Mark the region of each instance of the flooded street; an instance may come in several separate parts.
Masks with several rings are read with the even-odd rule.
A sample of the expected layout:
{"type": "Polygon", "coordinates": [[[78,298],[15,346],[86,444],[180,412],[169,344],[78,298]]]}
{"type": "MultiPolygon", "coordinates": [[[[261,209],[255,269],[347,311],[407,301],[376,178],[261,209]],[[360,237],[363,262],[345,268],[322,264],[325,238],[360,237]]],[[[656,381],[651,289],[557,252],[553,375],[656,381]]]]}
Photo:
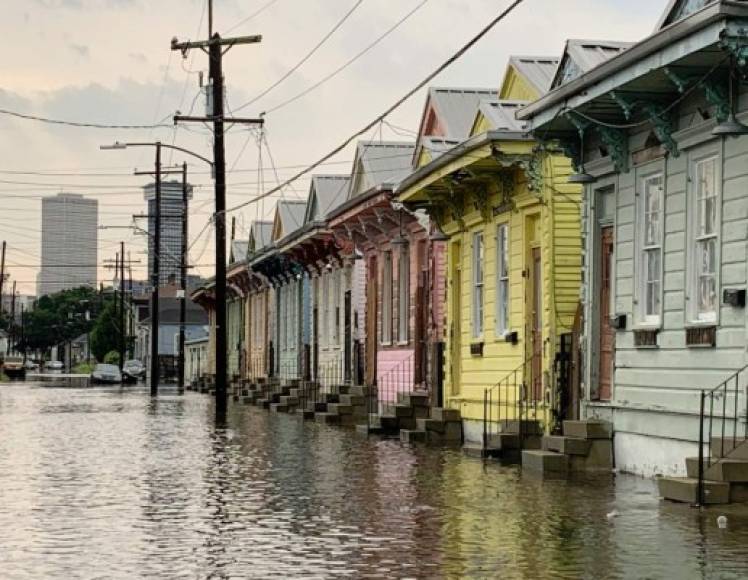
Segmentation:
{"type": "Polygon", "coordinates": [[[404,447],[397,441],[360,437],[352,431],[306,423],[296,416],[273,415],[254,407],[232,406],[229,429],[216,431],[212,424],[212,399],[191,392],[181,397],[167,389],[153,402],[143,389],[70,389],[23,383],[0,384],[0,578],[264,578],[268,577],[443,578],[745,578],[748,574],[748,508],[726,507],[699,512],[686,506],[660,503],[652,481],[625,476],[572,481],[542,481],[522,475],[517,468],[488,464],[463,456],[460,451],[404,447]],[[728,515],[728,529],[717,529],[716,516],[728,515]]]}

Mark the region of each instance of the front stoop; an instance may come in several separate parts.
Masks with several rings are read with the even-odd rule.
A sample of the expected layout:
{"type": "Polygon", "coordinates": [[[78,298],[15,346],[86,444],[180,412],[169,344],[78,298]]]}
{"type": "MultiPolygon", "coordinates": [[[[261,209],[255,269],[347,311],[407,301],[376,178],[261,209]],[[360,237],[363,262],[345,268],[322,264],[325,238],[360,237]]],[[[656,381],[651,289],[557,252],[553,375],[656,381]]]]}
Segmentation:
{"type": "Polygon", "coordinates": [[[613,468],[612,447],[612,425],[608,422],[597,420],[586,420],[582,421],[563,421],[563,435],[547,435],[542,438],[542,450],[567,457],[568,472],[608,472],[613,468]]]}
{"type": "Polygon", "coordinates": [[[573,421],[567,420],[563,422],[563,432],[564,436],[568,437],[592,440],[593,439],[612,439],[612,424],[606,421],[592,420],[585,420],[573,421]]]}
{"type": "MultiPolygon", "coordinates": [[[[704,479],[729,483],[748,483],[748,460],[735,459],[729,458],[724,458],[719,460],[713,459],[711,466],[704,460],[704,479]]],[[[690,457],[686,459],[687,474],[689,478],[698,478],[698,457],[690,457]]]]}
{"type": "MultiPolygon", "coordinates": [[[[664,498],[672,501],[681,502],[692,504],[698,503],[698,479],[687,477],[661,477],[657,479],[659,495],[664,498]]],[[[708,504],[725,504],[730,502],[730,483],[723,482],[704,480],[704,501],[708,504]]]]}
{"type": "Polygon", "coordinates": [[[522,450],[522,469],[542,475],[566,475],[569,470],[569,458],[567,455],[551,451],[537,450],[522,450]]]}
{"type": "Polygon", "coordinates": [[[541,439],[542,427],[537,420],[502,420],[499,424],[500,432],[489,436],[485,445],[478,443],[467,443],[463,446],[463,450],[468,456],[501,459],[502,461],[516,463],[520,461],[521,449],[537,450],[541,448],[541,439]]]}

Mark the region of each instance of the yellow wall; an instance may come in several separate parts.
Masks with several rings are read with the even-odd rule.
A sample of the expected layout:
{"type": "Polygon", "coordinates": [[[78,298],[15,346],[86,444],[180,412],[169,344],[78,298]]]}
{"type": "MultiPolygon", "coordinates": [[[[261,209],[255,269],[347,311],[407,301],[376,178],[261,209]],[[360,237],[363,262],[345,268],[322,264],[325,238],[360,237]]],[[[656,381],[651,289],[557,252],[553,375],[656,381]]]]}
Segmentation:
{"type": "MultiPolygon", "coordinates": [[[[464,216],[464,230],[460,231],[456,222],[448,221],[443,230],[450,236],[448,254],[449,274],[447,302],[447,350],[445,376],[445,399],[451,407],[460,409],[464,419],[483,420],[484,391],[500,382],[508,373],[521,366],[530,354],[527,325],[530,312],[527,302],[530,289],[523,272],[531,266],[531,248],[538,245],[541,251],[543,308],[543,385],[550,401],[554,395],[553,361],[558,348],[558,335],[570,331],[579,297],[581,258],[580,212],[580,188],[566,183],[570,168],[569,162],[562,156],[544,154],[543,162],[544,187],[540,196],[528,190],[525,172],[517,170],[513,195],[516,211],[508,211],[485,220],[469,201],[471,211],[464,216]],[[515,346],[496,334],[497,265],[496,230],[499,223],[510,223],[510,330],[518,332],[519,340],[515,346]],[[473,338],[472,319],[472,296],[473,292],[472,253],[473,233],[482,230],[484,243],[484,276],[483,357],[471,355],[470,344],[482,340],[473,338]],[[452,371],[453,341],[452,328],[461,328],[460,337],[459,377],[456,381],[452,371]],[[459,321],[455,320],[453,291],[460,291],[461,312],[459,321]],[[461,288],[454,288],[453,271],[459,265],[461,269],[461,288]],[[460,254],[455,254],[455,241],[460,241],[460,254]]],[[[549,425],[548,405],[542,405],[537,417],[549,425]]],[[[489,204],[492,208],[502,203],[498,192],[494,192],[489,204]]],[[[507,398],[507,391],[502,391],[502,398],[507,398]]]]}
{"type": "Polygon", "coordinates": [[[516,70],[510,65],[505,74],[501,88],[499,92],[499,99],[505,99],[529,101],[533,101],[537,99],[541,96],[523,76],[518,74],[516,70]]]}

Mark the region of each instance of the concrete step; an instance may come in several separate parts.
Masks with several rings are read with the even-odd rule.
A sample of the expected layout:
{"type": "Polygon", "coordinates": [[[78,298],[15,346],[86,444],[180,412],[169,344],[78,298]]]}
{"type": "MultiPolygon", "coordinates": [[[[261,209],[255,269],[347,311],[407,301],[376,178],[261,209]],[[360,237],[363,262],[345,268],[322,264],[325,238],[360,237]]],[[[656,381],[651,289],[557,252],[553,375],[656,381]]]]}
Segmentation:
{"type": "Polygon", "coordinates": [[[519,433],[521,428],[523,435],[542,435],[543,431],[539,421],[535,420],[523,419],[522,421],[515,419],[505,420],[500,421],[500,428],[502,432],[509,433],[519,433]]]}
{"type": "Polygon", "coordinates": [[[498,451],[515,450],[520,448],[520,439],[518,434],[512,433],[500,433],[489,437],[487,444],[487,446],[498,451]]]}
{"type": "Polygon", "coordinates": [[[545,475],[550,474],[564,474],[568,473],[569,467],[569,459],[566,455],[552,451],[536,450],[522,450],[522,469],[545,475]]]}
{"type": "Polygon", "coordinates": [[[318,402],[329,403],[337,403],[341,400],[339,399],[340,395],[336,393],[320,393],[318,397],[318,402]]]}
{"type": "Polygon", "coordinates": [[[331,403],[327,405],[327,412],[331,414],[338,415],[353,415],[353,406],[345,405],[341,403],[331,403]]]}
{"type": "Polygon", "coordinates": [[[286,396],[281,396],[278,403],[288,406],[296,406],[300,403],[297,397],[290,395],[286,396]]]}
{"type": "Polygon", "coordinates": [[[296,413],[301,415],[302,416],[304,420],[314,420],[315,418],[315,412],[307,409],[298,409],[297,408],[296,413]]]}
{"type": "Polygon", "coordinates": [[[316,412],[327,412],[328,406],[328,404],[324,402],[316,402],[308,405],[308,408],[316,412]]]}
{"type": "Polygon", "coordinates": [[[408,393],[398,393],[397,399],[399,404],[414,407],[418,406],[425,407],[429,407],[429,393],[422,391],[415,391],[408,393]]]}
{"type": "Polygon", "coordinates": [[[366,398],[358,395],[347,394],[345,395],[339,395],[339,402],[342,404],[352,406],[363,406],[366,402],[366,398]]]}
{"type": "Polygon", "coordinates": [[[748,460],[748,440],[741,437],[734,438],[730,436],[723,438],[716,436],[711,439],[710,445],[711,455],[714,457],[728,457],[732,459],[748,460]]]}
{"type": "Polygon", "coordinates": [[[269,406],[271,403],[270,399],[266,398],[259,398],[255,400],[255,405],[259,407],[265,408],[269,408],[269,406]]]}
{"type": "Polygon", "coordinates": [[[400,418],[393,415],[378,415],[378,423],[381,428],[386,432],[395,432],[399,431],[400,427],[400,418]]]}
{"type": "Polygon", "coordinates": [[[355,427],[357,433],[365,435],[374,434],[383,434],[384,430],[378,425],[368,425],[364,422],[365,423],[358,423],[355,427]]]}
{"type": "Polygon", "coordinates": [[[422,442],[426,442],[428,438],[428,433],[424,430],[418,430],[400,429],[400,438],[401,442],[406,443],[422,442]]]}
{"type": "MultiPolygon", "coordinates": [[[[478,443],[467,443],[462,446],[462,450],[464,454],[470,457],[483,458],[493,456],[492,453],[493,450],[489,448],[484,448],[482,444],[478,443]]],[[[500,454],[500,450],[495,450],[496,452],[500,454]]]]}
{"type": "Polygon", "coordinates": [[[321,423],[331,425],[336,425],[340,424],[340,416],[336,414],[324,413],[316,412],[314,418],[316,423],[321,423]]]}
{"type": "Polygon", "coordinates": [[[462,425],[461,421],[441,421],[431,418],[417,418],[416,423],[417,429],[426,431],[430,434],[434,434],[433,440],[438,441],[460,441],[462,438],[462,425]]]}
{"type": "Polygon", "coordinates": [[[361,396],[365,397],[376,393],[376,389],[372,389],[372,388],[360,385],[357,385],[349,387],[349,394],[355,396],[361,396]]]}
{"type": "Polygon", "coordinates": [[[574,455],[587,456],[589,452],[591,444],[591,440],[572,437],[560,436],[544,436],[542,439],[542,450],[552,451],[569,455],[574,455]]]}
{"type": "MultiPolygon", "coordinates": [[[[748,460],[744,460],[728,458],[713,458],[710,466],[706,460],[704,462],[704,478],[710,480],[724,482],[728,482],[748,483],[748,460]]],[[[687,475],[691,478],[698,478],[698,457],[690,457],[686,459],[687,475]]]]}
{"type": "Polygon", "coordinates": [[[563,432],[564,436],[569,437],[585,439],[612,439],[612,425],[610,422],[597,420],[589,420],[575,421],[567,420],[563,422],[563,432]]]}
{"type": "MultiPolygon", "coordinates": [[[[668,500],[693,504],[697,503],[698,499],[698,479],[686,477],[660,477],[657,481],[660,496],[668,500]]],[[[723,482],[704,480],[704,501],[708,504],[725,504],[730,502],[730,484],[723,482]]]]}
{"type": "Polygon", "coordinates": [[[288,405],[280,403],[271,403],[270,406],[270,410],[271,412],[280,413],[288,413],[289,409],[288,405]]]}
{"type": "Polygon", "coordinates": [[[441,421],[461,421],[460,411],[456,409],[448,409],[441,407],[432,407],[431,410],[431,418],[441,421]]]}
{"type": "Polygon", "coordinates": [[[394,406],[394,412],[396,416],[400,418],[405,417],[413,417],[414,409],[411,405],[406,405],[398,404],[394,406]]]}

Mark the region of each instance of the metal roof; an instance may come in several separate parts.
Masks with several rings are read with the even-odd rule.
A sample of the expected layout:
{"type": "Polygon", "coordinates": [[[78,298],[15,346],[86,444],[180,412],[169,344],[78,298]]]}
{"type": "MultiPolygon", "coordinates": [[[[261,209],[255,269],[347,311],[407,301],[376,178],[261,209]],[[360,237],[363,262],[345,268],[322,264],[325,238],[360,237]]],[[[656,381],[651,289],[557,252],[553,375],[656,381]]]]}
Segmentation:
{"type": "Polygon", "coordinates": [[[351,177],[348,199],[355,197],[366,191],[383,184],[397,184],[412,170],[411,161],[415,146],[412,142],[396,142],[360,141],[358,144],[351,177]]]}
{"type": "Polygon", "coordinates": [[[305,222],[323,221],[330,212],[346,200],[351,179],[349,175],[314,175],[312,178],[309,197],[306,210],[305,222]]]}
{"type": "Polygon", "coordinates": [[[282,200],[277,203],[277,214],[281,224],[283,237],[289,234],[303,225],[307,202],[303,200],[282,200]]]}
{"type": "Polygon", "coordinates": [[[571,39],[566,41],[565,49],[554,76],[551,86],[555,88],[571,81],[624,51],[635,43],[628,42],[583,40],[579,39],[571,39]]]}
{"type": "Polygon", "coordinates": [[[248,240],[231,240],[231,253],[232,263],[240,262],[246,259],[248,251],[248,240]]]}
{"type": "Polygon", "coordinates": [[[541,95],[545,94],[549,90],[560,59],[554,57],[518,56],[514,55],[509,57],[509,66],[515,68],[519,74],[527,80],[536,90],[541,95]]]}
{"type": "Polygon", "coordinates": [[[254,249],[255,253],[271,243],[272,237],[273,221],[255,221],[251,223],[250,232],[250,240],[254,240],[255,245],[254,249]]]}
{"type": "Polygon", "coordinates": [[[423,137],[423,138],[420,144],[420,149],[425,149],[429,151],[432,160],[449,150],[461,142],[461,139],[453,139],[442,137],[429,136],[431,137],[423,137]]]}
{"type": "Polygon", "coordinates": [[[527,101],[499,100],[483,100],[479,106],[479,113],[485,117],[490,125],[490,129],[494,131],[504,131],[521,132],[526,130],[528,123],[524,121],[520,121],[516,119],[515,115],[518,110],[527,104],[527,101]]]}
{"type": "Polygon", "coordinates": [[[655,28],[655,32],[705,7],[716,0],[669,0],[665,9],[655,28]]]}

